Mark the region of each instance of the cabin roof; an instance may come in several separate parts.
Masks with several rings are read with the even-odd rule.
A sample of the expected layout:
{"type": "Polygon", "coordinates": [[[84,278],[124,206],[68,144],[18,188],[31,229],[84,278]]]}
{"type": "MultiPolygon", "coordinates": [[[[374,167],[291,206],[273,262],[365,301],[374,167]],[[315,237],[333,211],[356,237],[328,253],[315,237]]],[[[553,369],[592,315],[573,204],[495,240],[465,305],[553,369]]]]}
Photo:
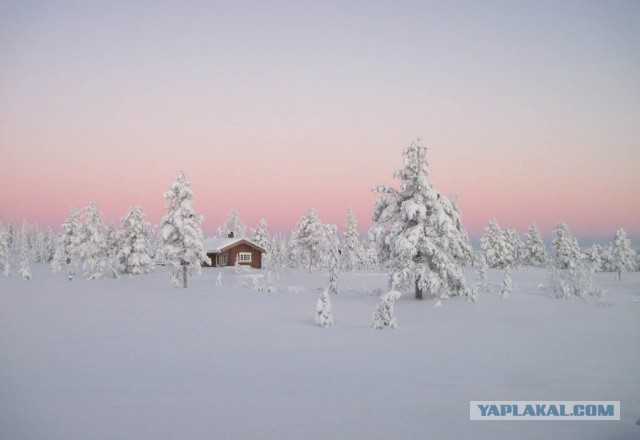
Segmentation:
{"type": "Polygon", "coordinates": [[[208,253],[219,253],[223,252],[240,244],[245,244],[263,253],[267,252],[265,249],[250,241],[246,239],[242,238],[210,238],[203,241],[204,250],[208,253]]]}

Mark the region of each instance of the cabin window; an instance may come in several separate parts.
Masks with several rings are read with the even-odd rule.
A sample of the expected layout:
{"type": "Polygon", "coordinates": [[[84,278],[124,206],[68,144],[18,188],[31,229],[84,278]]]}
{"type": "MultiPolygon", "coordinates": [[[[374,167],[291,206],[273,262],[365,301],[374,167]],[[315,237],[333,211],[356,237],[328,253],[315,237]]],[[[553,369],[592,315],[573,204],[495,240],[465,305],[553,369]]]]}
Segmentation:
{"type": "Polygon", "coordinates": [[[238,253],[238,261],[241,263],[251,263],[252,259],[252,254],[249,252],[242,252],[238,253]]]}

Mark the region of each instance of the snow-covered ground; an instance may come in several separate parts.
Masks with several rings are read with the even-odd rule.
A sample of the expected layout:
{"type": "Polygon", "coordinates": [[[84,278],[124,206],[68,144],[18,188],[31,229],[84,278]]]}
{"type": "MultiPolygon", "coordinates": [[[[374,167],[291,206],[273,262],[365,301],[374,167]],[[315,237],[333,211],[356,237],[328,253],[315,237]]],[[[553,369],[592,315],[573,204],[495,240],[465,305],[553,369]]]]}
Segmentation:
{"type": "MultiPolygon", "coordinates": [[[[382,331],[368,329],[377,299],[374,291],[386,287],[386,275],[377,272],[340,274],[340,296],[332,298],[336,326],[319,329],[313,322],[319,287],[327,283],[327,274],[285,270],[274,273],[278,293],[260,293],[237,286],[233,269],[223,269],[222,287],[214,286],[220,269],[207,269],[191,279],[189,289],[174,289],[162,267],[152,275],[97,281],[67,281],[63,274],[52,274],[47,266],[35,265],[30,283],[16,277],[0,278],[0,439],[90,440],[95,439],[493,439],[633,439],[640,437],[640,359],[640,273],[624,274],[622,284],[611,274],[597,274],[595,280],[608,291],[601,302],[555,300],[537,286],[548,281],[544,270],[523,269],[513,271],[515,290],[509,299],[483,294],[476,305],[459,298],[444,301],[440,307],[430,300],[418,302],[406,295],[395,305],[399,329],[382,331]],[[469,422],[469,400],[621,400],[621,422],[469,422]]],[[[489,270],[489,279],[499,286],[503,272],[489,270]]],[[[474,281],[473,270],[468,270],[467,280],[474,281]]]]}

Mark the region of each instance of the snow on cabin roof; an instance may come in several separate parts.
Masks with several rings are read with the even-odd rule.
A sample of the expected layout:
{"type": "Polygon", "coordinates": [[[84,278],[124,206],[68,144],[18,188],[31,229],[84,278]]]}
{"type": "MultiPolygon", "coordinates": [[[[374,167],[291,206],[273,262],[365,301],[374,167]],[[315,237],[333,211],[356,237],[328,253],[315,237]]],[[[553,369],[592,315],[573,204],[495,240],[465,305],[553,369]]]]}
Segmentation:
{"type": "Polygon", "coordinates": [[[203,245],[206,252],[218,253],[226,250],[240,243],[244,243],[264,253],[266,250],[254,243],[246,239],[242,238],[212,238],[203,240],[203,245]]]}

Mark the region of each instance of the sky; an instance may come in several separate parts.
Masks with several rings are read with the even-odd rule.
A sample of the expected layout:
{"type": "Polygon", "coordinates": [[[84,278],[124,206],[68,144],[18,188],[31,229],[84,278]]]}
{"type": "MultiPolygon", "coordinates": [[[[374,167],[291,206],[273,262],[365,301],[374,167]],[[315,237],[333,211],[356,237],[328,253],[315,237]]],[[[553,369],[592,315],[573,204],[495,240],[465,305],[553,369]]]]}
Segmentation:
{"type": "Polygon", "coordinates": [[[394,183],[393,171],[402,166],[402,151],[417,137],[428,147],[432,181],[442,193],[456,194],[464,225],[472,237],[480,234],[491,217],[522,232],[534,220],[547,237],[557,221],[565,221],[578,237],[611,237],[617,227],[624,227],[630,235],[640,237],[640,1],[377,2],[183,1],[126,2],[4,1],[0,3],[0,215],[5,219],[26,220],[57,229],[72,209],[96,199],[107,220],[119,221],[130,205],[142,205],[152,223],[160,222],[164,209],[163,193],[183,169],[193,183],[195,208],[205,216],[204,234],[211,234],[235,207],[250,227],[264,216],[272,232],[289,232],[306,209],[316,207],[323,221],[343,226],[346,210],[353,206],[362,233],[370,226],[374,183],[394,183]]]}

